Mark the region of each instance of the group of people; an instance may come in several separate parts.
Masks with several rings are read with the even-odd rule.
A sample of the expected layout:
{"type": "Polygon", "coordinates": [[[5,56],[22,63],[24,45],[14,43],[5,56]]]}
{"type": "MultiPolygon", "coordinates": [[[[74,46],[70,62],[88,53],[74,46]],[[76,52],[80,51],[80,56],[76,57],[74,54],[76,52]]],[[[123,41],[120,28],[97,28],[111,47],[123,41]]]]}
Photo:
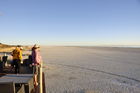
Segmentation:
{"type": "MultiPolygon", "coordinates": [[[[17,46],[12,52],[12,54],[11,54],[13,58],[12,67],[16,68],[15,69],[15,73],[17,74],[20,73],[21,63],[22,59],[22,55],[23,47],[19,46],[17,46]]],[[[41,48],[39,46],[35,44],[32,48],[32,52],[31,56],[32,60],[32,65],[35,66],[39,66],[40,65],[42,60],[41,61],[41,57],[38,49],[41,48]]]]}

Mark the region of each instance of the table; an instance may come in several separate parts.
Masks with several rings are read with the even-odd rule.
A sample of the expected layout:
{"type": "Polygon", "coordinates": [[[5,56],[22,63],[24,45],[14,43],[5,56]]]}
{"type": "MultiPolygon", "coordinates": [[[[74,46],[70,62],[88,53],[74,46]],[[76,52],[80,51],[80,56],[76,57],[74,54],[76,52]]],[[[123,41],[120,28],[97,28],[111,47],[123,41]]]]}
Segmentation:
{"type": "Polygon", "coordinates": [[[26,93],[30,93],[33,88],[34,88],[33,79],[33,74],[5,74],[7,75],[3,76],[0,78],[0,82],[12,82],[16,84],[24,84],[25,86],[25,91],[26,93]]]}

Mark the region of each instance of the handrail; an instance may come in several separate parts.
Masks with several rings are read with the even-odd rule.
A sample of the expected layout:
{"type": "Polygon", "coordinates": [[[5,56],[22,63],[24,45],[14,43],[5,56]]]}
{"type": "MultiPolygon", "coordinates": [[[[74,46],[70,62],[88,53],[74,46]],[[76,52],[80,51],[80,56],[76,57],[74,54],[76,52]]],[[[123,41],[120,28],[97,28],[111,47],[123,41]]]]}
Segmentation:
{"type": "Polygon", "coordinates": [[[40,75],[39,73],[40,77],[39,75],[40,79],[40,93],[43,93],[43,89],[42,84],[43,86],[42,81],[42,68],[43,64],[40,64],[40,75]]]}
{"type": "Polygon", "coordinates": [[[43,77],[43,93],[46,93],[46,89],[45,80],[45,73],[44,72],[42,73],[43,77]]]}

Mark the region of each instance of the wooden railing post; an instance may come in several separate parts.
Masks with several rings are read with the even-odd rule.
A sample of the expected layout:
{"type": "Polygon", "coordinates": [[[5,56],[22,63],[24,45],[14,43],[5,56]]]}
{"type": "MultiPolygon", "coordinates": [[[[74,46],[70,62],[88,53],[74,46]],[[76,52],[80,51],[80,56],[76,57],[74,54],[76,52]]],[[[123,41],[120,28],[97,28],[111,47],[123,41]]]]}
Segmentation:
{"type": "Polygon", "coordinates": [[[41,63],[40,66],[39,76],[40,82],[40,93],[43,93],[43,89],[42,82],[42,71],[43,63],[41,63]]]}

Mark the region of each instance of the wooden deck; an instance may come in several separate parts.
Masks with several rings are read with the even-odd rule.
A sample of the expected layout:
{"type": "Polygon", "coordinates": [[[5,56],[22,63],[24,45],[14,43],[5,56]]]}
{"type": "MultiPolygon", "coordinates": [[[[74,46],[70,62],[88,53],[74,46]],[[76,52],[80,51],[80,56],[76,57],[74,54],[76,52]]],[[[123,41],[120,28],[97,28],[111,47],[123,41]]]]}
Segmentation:
{"type": "MultiPolygon", "coordinates": [[[[7,66],[9,67],[4,67],[2,72],[1,70],[0,77],[0,78],[8,74],[16,74],[13,72],[15,72],[13,67],[11,66],[7,66]]],[[[33,67],[22,65],[21,64],[21,69],[20,74],[33,74],[34,76],[33,71],[33,67]]],[[[45,84],[45,77],[44,79],[45,75],[42,71],[43,75],[42,80],[43,82],[42,87],[43,85],[43,93],[46,93],[45,84]]],[[[40,90],[39,84],[38,86],[33,88],[35,89],[31,92],[29,93],[39,93],[39,88],[40,90]]],[[[39,74],[38,77],[38,83],[40,81],[39,78],[39,74]]],[[[33,78],[34,78],[34,77],[33,76],[33,78]]]]}

